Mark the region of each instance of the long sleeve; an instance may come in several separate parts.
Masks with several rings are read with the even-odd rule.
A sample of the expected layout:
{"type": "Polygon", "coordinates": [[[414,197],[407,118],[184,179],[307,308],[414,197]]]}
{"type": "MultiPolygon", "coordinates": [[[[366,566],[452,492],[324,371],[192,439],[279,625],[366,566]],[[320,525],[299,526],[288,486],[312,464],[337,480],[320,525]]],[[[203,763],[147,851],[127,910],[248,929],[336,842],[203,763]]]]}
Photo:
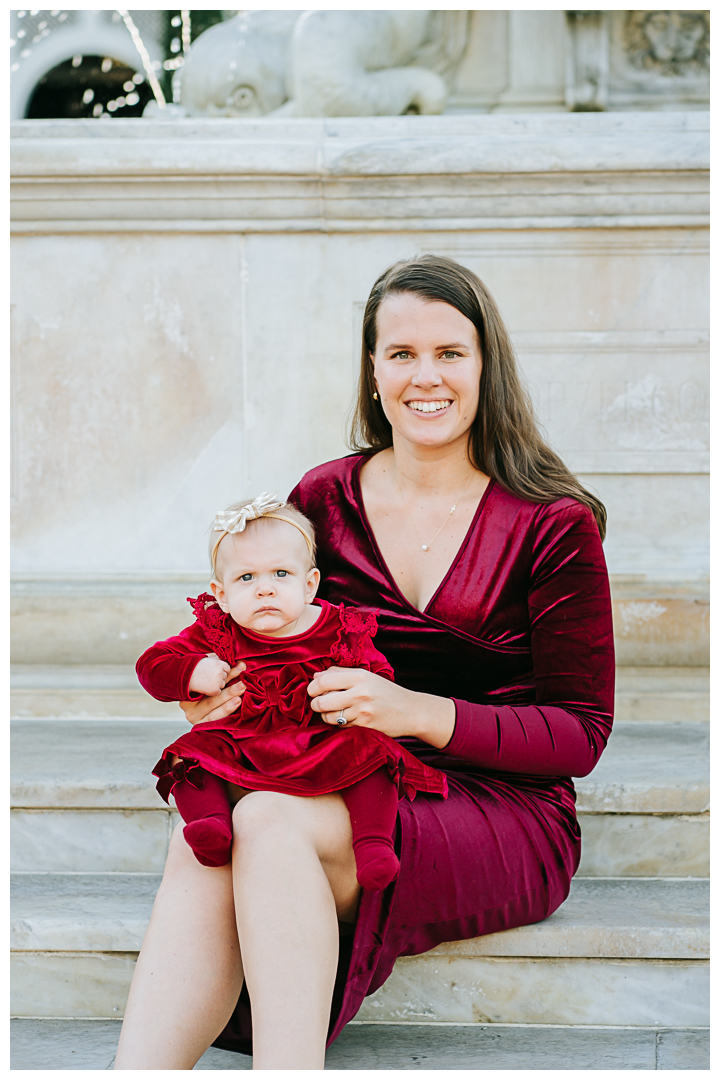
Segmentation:
{"type": "Polygon", "coordinates": [[[456,698],[456,728],[445,753],[488,769],[542,776],[585,776],[594,768],[606,744],[612,725],[614,689],[614,656],[609,586],[600,539],[592,516],[581,504],[564,502],[559,508],[545,508],[536,519],[530,563],[528,610],[536,699],[535,704],[509,705],[476,704],[456,698]]]}
{"type": "Polygon", "coordinates": [[[136,672],[140,683],[149,694],[160,701],[185,701],[203,696],[190,692],[189,685],[192,674],[199,661],[213,650],[208,644],[200,627],[195,623],[176,636],[156,643],[143,653],[136,665],[136,672]]]}

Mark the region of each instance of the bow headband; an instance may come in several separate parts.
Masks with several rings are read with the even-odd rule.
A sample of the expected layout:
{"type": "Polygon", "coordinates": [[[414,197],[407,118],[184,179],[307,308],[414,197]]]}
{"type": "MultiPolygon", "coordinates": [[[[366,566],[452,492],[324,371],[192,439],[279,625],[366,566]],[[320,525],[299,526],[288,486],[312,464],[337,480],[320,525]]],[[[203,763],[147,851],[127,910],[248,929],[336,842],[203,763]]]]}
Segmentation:
{"type": "Polygon", "coordinates": [[[266,517],[287,522],[299,530],[303,536],[312,561],[314,556],[312,539],[307,531],[292,517],[276,512],[287,506],[273,493],[263,492],[256,498],[238,510],[218,511],[213,523],[213,531],[221,533],[213,547],[211,557],[213,575],[216,567],[216,556],[219,545],[226,535],[244,532],[248,522],[266,517]]]}

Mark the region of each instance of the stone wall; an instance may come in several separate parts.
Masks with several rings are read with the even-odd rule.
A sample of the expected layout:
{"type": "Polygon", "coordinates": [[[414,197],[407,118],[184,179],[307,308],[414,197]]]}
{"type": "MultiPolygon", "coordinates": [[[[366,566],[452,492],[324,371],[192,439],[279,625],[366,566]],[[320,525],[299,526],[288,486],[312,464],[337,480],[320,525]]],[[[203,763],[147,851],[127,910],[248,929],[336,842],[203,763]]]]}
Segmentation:
{"type": "Polygon", "coordinates": [[[704,663],[707,456],[707,115],[700,113],[544,115],[540,116],[457,116],[359,120],[20,122],[13,127],[14,564],[18,595],[17,660],[31,663],[41,635],[45,660],[79,659],[55,615],[80,602],[82,611],[116,611],[108,623],[87,622],[84,660],[102,639],[101,659],[132,659],[139,648],[131,629],[132,597],[156,595],[171,604],[163,626],[183,624],[182,599],[204,572],[207,525],[220,505],[266,488],[286,494],[306,468],[345,452],[344,431],[357,367],[362,304],[378,272],[396,259],[427,250],[450,255],[477,271],[494,294],[509,325],[542,422],[553,444],[609,506],[607,555],[619,606],[618,632],[627,636],[626,662],[704,663]]]}
{"type": "Polygon", "coordinates": [[[588,110],[707,109],[709,104],[709,10],[686,11],[478,10],[471,12],[466,50],[452,78],[448,112],[494,112],[588,110]]]}

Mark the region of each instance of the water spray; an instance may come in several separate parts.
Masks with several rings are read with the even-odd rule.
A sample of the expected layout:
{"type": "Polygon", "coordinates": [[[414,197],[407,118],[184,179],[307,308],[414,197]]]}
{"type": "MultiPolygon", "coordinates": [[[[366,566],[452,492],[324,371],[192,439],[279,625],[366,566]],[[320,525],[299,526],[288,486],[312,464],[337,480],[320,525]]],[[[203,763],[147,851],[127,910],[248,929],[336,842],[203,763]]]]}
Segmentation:
{"type": "Polygon", "coordinates": [[[191,41],[191,16],[189,10],[181,10],[182,32],[181,36],[182,42],[182,48],[184,57],[190,49],[191,41]]]}
{"type": "MultiPolygon", "coordinates": [[[[140,56],[147,79],[150,85],[158,105],[163,110],[166,106],[166,100],[154,70],[151,60],[137,27],[128,11],[116,9],[123,20],[132,38],[134,44],[140,56]]],[[[188,24],[189,22],[189,11],[188,14],[188,24]]]]}

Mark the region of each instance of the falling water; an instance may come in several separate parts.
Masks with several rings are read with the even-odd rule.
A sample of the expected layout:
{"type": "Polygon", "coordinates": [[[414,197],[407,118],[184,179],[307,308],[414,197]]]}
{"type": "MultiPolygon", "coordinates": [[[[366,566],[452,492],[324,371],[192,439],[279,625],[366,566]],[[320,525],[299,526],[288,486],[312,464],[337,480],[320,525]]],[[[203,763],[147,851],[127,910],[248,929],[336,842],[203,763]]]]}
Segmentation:
{"type": "MultiPolygon", "coordinates": [[[[80,25],[101,18],[104,13],[85,9],[81,11],[53,11],[23,10],[14,12],[14,32],[11,39],[11,78],[35,50],[36,46],[56,28],[67,28],[71,23],[80,25]]],[[[152,61],[139,27],[129,11],[116,9],[112,20],[122,20],[131,38],[141,63],[140,68],[159,108],[165,110],[167,102],[157,75],[158,61],[152,61]]],[[[162,65],[168,72],[175,71],[183,64],[191,43],[191,16],[189,11],[182,11],[173,24],[181,28],[180,40],[173,42],[172,51],[181,54],[166,61],[162,65]]],[[[111,101],[106,104],[109,113],[126,103],[122,96],[115,102],[111,101]]],[[[126,83],[123,88],[128,90],[129,97],[128,104],[134,105],[136,101],[135,89],[126,83]]],[[[88,105],[93,99],[93,89],[86,89],[83,95],[83,104],[88,105]]],[[[92,114],[97,117],[106,115],[102,104],[95,104],[92,114]]],[[[83,55],[77,55],[72,58],[73,69],[83,64],[83,55]]],[[[113,65],[113,61],[106,56],[101,66],[104,73],[113,65]]],[[[143,82],[143,75],[133,75],[133,83],[143,82]]]]}
{"type": "Polygon", "coordinates": [[[166,100],[152,65],[147,49],[135,24],[128,11],[116,9],[123,20],[130,34],[141,59],[145,73],[158,105],[163,110],[166,106],[166,100]]]}
{"type": "Polygon", "coordinates": [[[191,25],[190,10],[181,10],[182,30],[182,50],[184,55],[188,52],[191,42],[191,25]]]}

